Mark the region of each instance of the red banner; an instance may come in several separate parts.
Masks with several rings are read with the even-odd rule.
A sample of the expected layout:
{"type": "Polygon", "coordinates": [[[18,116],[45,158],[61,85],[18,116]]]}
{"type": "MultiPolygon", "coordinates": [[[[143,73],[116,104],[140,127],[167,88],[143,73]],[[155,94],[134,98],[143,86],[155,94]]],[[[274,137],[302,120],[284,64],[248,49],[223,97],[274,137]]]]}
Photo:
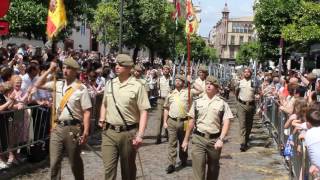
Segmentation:
{"type": "Polygon", "coordinates": [[[0,18],[1,18],[6,15],[7,11],[9,10],[9,6],[10,4],[9,0],[0,0],[0,18]]]}
{"type": "Polygon", "coordinates": [[[9,33],[9,23],[7,21],[1,20],[0,21],[0,36],[8,35],[9,33]]]}

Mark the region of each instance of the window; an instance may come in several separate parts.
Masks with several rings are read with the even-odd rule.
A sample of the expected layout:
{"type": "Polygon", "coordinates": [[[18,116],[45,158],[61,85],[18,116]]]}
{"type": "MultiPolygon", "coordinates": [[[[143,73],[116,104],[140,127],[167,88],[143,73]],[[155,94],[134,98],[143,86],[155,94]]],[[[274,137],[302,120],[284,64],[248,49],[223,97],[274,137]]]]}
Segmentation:
{"type": "Polygon", "coordinates": [[[240,36],[239,41],[240,46],[243,42],[244,38],[243,36],[242,36],[240,36]]]}
{"type": "Polygon", "coordinates": [[[230,44],[233,45],[235,44],[235,36],[233,35],[232,34],[230,44]]]}
{"type": "Polygon", "coordinates": [[[234,58],[235,57],[235,53],[234,48],[230,48],[230,58],[234,58]]]}

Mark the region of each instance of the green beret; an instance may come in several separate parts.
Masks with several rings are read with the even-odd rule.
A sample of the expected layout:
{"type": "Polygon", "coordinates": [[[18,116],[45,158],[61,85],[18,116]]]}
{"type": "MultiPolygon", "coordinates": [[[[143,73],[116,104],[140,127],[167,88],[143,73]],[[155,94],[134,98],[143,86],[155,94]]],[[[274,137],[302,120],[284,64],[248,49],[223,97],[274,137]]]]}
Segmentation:
{"type": "Polygon", "coordinates": [[[206,78],[206,82],[209,82],[215,85],[220,86],[218,79],[213,76],[209,76],[206,78]]]}
{"type": "Polygon", "coordinates": [[[200,66],[198,71],[202,71],[206,73],[208,72],[208,70],[206,66],[204,65],[202,65],[200,66]]]}
{"type": "Polygon", "coordinates": [[[79,68],[80,70],[80,66],[76,60],[75,61],[72,57],[68,57],[70,58],[65,59],[63,63],[65,65],[78,70],[79,68]]]}
{"type": "Polygon", "coordinates": [[[186,79],[183,75],[177,74],[179,75],[176,75],[175,79],[179,79],[183,81],[184,83],[186,79]]]}
{"type": "Polygon", "coordinates": [[[132,66],[134,65],[133,60],[129,55],[125,54],[119,54],[116,58],[116,62],[121,66],[132,66]]]}

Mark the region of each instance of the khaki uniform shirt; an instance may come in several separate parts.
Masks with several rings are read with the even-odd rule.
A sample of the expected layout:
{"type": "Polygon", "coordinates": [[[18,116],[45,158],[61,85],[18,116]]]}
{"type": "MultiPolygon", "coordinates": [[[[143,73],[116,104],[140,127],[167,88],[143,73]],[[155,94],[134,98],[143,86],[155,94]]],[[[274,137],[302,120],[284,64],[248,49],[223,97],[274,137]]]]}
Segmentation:
{"type": "MultiPolygon", "coordinates": [[[[182,89],[179,91],[176,89],[175,89],[166,97],[163,108],[169,108],[169,116],[173,118],[183,118],[187,117],[188,107],[188,90],[186,89],[182,89]]],[[[191,90],[191,99],[194,93],[191,90]]]]}
{"type": "Polygon", "coordinates": [[[204,94],[203,96],[198,99],[194,100],[196,101],[192,106],[188,114],[188,116],[189,116],[194,119],[196,124],[197,130],[203,133],[213,134],[220,133],[220,131],[222,127],[222,123],[221,121],[233,118],[233,115],[227,103],[222,99],[216,95],[211,99],[206,95],[208,94],[204,94]],[[195,105],[196,103],[197,115],[197,119],[195,119],[195,105]],[[220,118],[223,112],[222,120],[220,118]]]}
{"type": "Polygon", "coordinates": [[[196,85],[197,83],[202,89],[204,93],[205,91],[205,84],[206,84],[205,80],[200,80],[202,79],[198,78],[195,80],[196,85]]]}
{"type": "Polygon", "coordinates": [[[160,90],[159,94],[161,98],[166,98],[170,92],[171,91],[170,84],[170,79],[171,79],[169,76],[168,80],[165,76],[161,76],[159,79],[159,92],[160,90]]]}
{"type": "MultiPolygon", "coordinates": [[[[150,104],[148,98],[147,93],[143,85],[133,77],[129,77],[127,81],[120,83],[119,78],[112,79],[113,85],[113,91],[115,99],[120,111],[122,114],[128,125],[131,125],[139,122],[140,118],[140,110],[146,110],[150,108],[150,104]]],[[[104,95],[103,102],[106,108],[106,122],[107,122],[113,125],[125,125],[119,113],[116,108],[112,94],[111,79],[106,83],[104,95]]]]}
{"type": "Polygon", "coordinates": [[[144,78],[140,78],[138,79],[137,79],[145,88],[148,93],[149,89],[150,91],[149,86],[147,82],[144,78]]]}
{"type": "Polygon", "coordinates": [[[252,87],[251,83],[253,82],[250,80],[242,79],[239,83],[238,87],[239,89],[239,99],[246,102],[249,102],[254,100],[254,95],[255,91],[254,87],[252,87]]]}
{"type": "MultiPolygon", "coordinates": [[[[86,110],[92,108],[91,97],[90,99],[89,93],[87,87],[83,84],[81,83],[80,87],[75,90],[70,97],[67,103],[68,106],[74,118],[81,120],[83,119],[83,114],[85,109],[86,110]]],[[[56,102],[55,106],[57,111],[57,116],[59,121],[69,120],[73,119],[71,115],[66,106],[62,109],[58,108],[60,107],[60,103],[67,90],[72,87],[76,88],[78,81],[79,80],[76,80],[68,86],[67,85],[67,84],[64,79],[63,81],[57,81],[56,84],[56,102]]],[[[49,81],[51,82],[46,83],[43,87],[49,90],[53,90],[53,81],[49,81]]]]}

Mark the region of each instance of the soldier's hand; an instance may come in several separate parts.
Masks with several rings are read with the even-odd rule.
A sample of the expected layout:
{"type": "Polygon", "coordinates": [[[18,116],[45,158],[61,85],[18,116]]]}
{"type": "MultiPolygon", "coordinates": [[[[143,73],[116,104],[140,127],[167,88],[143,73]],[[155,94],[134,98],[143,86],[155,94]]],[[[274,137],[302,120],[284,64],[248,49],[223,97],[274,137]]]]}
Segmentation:
{"type": "Polygon", "coordinates": [[[132,144],[135,149],[138,149],[141,145],[143,140],[142,137],[138,136],[137,136],[133,139],[132,144]]]}
{"type": "Polygon", "coordinates": [[[163,128],[167,129],[168,128],[168,124],[165,122],[164,121],[163,128]]]}
{"type": "Polygon", "coordinates": [[[86,144],[88,140],[89,134],[88,132],[84,132],[80,138],[80,143],[79,141],[80,145],[86,144]]]}
{"type": "Polygon", "coordinates": [[[100,128],[104,128],[105,122],[103,119],[100,119],[98,123],[98,124],[100,128]]]}
{"type": "Polygon", "coordinates": [[[189,144],[188,140],[184,140],[181,146],[184,152],[186,152],[186,151],[188,147],[188,142],[189,144]]]}
{"type": "Polygon", "coordinates": [[[217,149],[221,149],[223,145],[223,141],[219,139],[218,139],[214,145],[214,148],[217,149]]]}

